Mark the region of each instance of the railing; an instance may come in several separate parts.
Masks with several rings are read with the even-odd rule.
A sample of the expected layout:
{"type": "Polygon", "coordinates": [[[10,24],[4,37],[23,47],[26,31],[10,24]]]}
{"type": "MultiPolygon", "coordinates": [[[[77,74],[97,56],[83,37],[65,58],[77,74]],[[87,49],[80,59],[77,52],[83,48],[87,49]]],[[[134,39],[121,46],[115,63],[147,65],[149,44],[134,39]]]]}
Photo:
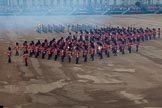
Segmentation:
{"type": "Polygon", "coordinates": [[[123,12],[122,15],[126,14],[129,10],[130,12],[130,8],[129,8],[123,12]]]}
{"type": "Polygon", "coordinates": [[[160,9],[155,11],[154,14],[156,14],[160,12],[161,10],[162,12],[162,6],[160,9]]]}
{"type": "Polygon", "coordinates": [[[109,8],[102,13],[101,14],[101,15],[105,15],[106,13],[110,12],[110,9],[109,8]]]}

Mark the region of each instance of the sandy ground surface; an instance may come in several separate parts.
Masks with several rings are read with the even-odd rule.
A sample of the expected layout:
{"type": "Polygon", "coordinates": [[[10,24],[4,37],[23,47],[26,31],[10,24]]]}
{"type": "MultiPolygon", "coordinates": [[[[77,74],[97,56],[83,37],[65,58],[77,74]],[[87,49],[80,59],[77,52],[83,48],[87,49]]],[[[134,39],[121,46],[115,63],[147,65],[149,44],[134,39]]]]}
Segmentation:
{"type": "MultiPolygon", "coordinates": [[[[12,17],[0,17],[0,105],[3,105],[7,108],[162,108],[162,39],[149,41],[145,42],[141,44],[139,53],[134,52],[131,54],[127,54],[123,56],[120,53],[117,57],[105,58],[102,60],[96,59],[94,62],[90,61],[84,64],[81,60],[80,65],[72,64],[56,62],[52,60],[45,60],[30,58],[29,66],[25,68],[22,57],[12,57],[13,61],[11,65],[7,63],[7,56],[4,54],[8,46],[12,46],[16,41],[20,42],[25,40],[50,38],[58,36],[57,34],[37,34],[34,29],[37,24],[41,23],[46,24],[51,23],[60,24],[81,23],[85,23],[103,25],[121,26],[146,27],[156,27],[154,28],[162,27],[162,15],[133,15],[129,16],[75,16],[70,17],[66,16],[50,17],[20,17],[16,16],[12,17]]],[[[66,35],[60,34],[64,37],[66,35]]]]}

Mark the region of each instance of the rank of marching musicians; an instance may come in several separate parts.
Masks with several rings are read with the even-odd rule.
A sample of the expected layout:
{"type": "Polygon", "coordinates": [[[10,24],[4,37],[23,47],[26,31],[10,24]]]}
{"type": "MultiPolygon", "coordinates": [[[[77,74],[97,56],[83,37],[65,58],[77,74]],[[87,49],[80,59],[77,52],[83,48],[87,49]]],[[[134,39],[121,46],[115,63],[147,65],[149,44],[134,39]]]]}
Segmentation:
{"type": "Polygon", "coordinates": [[[46,25],[42,24],[38,24],[38,26],[36,26],[36,31],[39,33],[63,33],[67,31],[68,32],[75,32],[86,31],[90,32],[91,30],[99,28],[97,25],[83,24],[82,25],[80,24],[73,25],[75,24],[71,25],[73,24],[61,25],[62,24],[58,25],[52,24],[53,25],[50,24],[46,25]]]}

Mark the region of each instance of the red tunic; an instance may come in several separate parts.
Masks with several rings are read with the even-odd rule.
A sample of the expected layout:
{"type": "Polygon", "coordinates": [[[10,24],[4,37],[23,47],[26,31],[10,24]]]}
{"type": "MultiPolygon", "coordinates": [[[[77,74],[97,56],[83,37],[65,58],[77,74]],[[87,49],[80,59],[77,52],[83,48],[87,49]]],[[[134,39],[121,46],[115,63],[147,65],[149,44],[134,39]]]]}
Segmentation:
{"type": "Polygon", "coordinates": [[[119,43],[119,47],[122,47],[124,45],[121,43],[119,43]]]}
{"type": "Polygon", "coordinates": [[[31,53],[33,50],[33,46],[29,46],[28,49],[31,53]]]}
{"type": "Polygon", "coordinates": [[[131,48],[131,43],[128,43],[128,48],[131,48]]]}
{"type": "Polygon", "coordinates": [[[86,56],[88,55],[88,50],[84,50],[83,55],[86,56]]]}
{"type": "Polygon", "coordinates": [[[139,46],[140,42],[136,42],[136,46],[139,46]]]}
{"type": "Polygon", "coordinates": [[[80,54],[80,51],[78,50],[76,51],[75,52],[75,56],[78,58],[80,54]]]}
{"type": "Polygon", "coordinates": [[[113,47],[116,52],[118,48],[115,44],[113,47]]]}
{"type": "Polygon", "coordinates": [[[67,51],[68,57],[72,58],[72,52],[71,51],[67,51]]]}
{"type": "Polygon", "coordinates": [[[29,58],[28,54],[24,54],[23,56],[25,61],[27,61],[29,58]]]}
{"type": "Polygon", "coordinates": [[[8,57],[11,57],[12,53],[12,51],[8,51],[7,53],[8,57]]]}
{"type": "Polygon", "coordinates": [[[35,48],[35,52],[38,52],[39,51],[39,47],[37,45],[35,48]]]}
{"type": "Polygon", "coordinates": [[[65,50],[61,50],[61,55],[64,56],[65,54],[65,50]]]}
{"type": "Polygon", "coordinates": [[[17,44],[15,47],[16,51],[20,50],[19,49],[19,46],[17,44]]]}
{"type": "Polygon", "coordinates": [[[58,49],[56,47],[54,50],[54,54],[57,55],[58,53],[58,49]]]}
{"type": "Polygon", "coordinates": [[[48,55],[50,55],[51,54],[52,48],[48,48],[47,51],[48,55]]]}
{"type": "Polygon", "coordinates": [[[95,49],[91,48],[90,47],[90,52],[91,56],[93,54],[95,54],[95,49]]]}

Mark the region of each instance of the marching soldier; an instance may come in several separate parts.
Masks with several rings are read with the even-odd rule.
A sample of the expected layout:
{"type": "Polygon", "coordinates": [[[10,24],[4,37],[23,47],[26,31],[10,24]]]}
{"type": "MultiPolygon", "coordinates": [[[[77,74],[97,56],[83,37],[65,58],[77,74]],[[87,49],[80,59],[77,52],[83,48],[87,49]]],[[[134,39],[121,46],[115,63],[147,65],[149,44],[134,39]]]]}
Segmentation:
{"type": "Polygon", "coordinates": [[[8,63],[11,63],[11,56],[12,54],[11,47],[8,47],[8,53],[7,51],[8,59],[8,63]]]}
{"type": "Polygon", "coordinates": [[[105,53],[105,55],[108,57],[110,57],[110,47],[106,42],[104,45],[105,53]]]}
{"type": "Polygon", "coordinates": [[[158,38],[160,38],[160,28],[158,28],[157,35],[158,33],[158,38]]]}
{"type": "Polygon", "coordinates": [[[19,48],[20,48],[18,43],[16,43],[15,49],[16,51],[15,56],[19,56],[19,48]]]}
{"type": "Polygon", "coordinates": [[[29,51],[30,51],[29,55],[31,58],[34,52],[34,45],[31,43],[30,42],[29,51]]]}
{"type": "Polygon", "coordinates": [[[48,55],[48,59],[49,61],[52,55],[52,49],[49,45],[47,51],[48,55]]]}
{"type": "Polygon", "coordinates": [[[23,57],[24,57],[25,65],[26,66],[28,66],[28,60],[29,58],[28,51],[25,51],[23,57]]]}
{"type": "Polygon", "coordinates": [[[119,44],[119,51],[122,52],[122,47],[123,45],[121,41],[119,44]]]}
{"type": "Polygon", "coordinates": [[[59,48],[55,47],[54,52],[55,57],[54,60],[57,61],[58,55],[58,49],[59,48]]]}
{"type": "Polygon", "coordinates": [[[149,28],[149,39],[152,40],[152,32],[149,28]]]}
{"type": "Polygon", "coordinates": [[[75,52],[76,60],[76,64],[78,64],[79,60],[79,58],[80,52],[78,48],[77,47],[75,52]]]}
{"type": "Polygon", "coordinates": [[[23,54],[27,49],[28,51],[28,48],[26,44],[24,42],[23,45],[21,49],[23,50],[23,54]]]}
{"type": "Polygon", "coordinates": [[[122,55],[126,54],[125,53],[125,44],[123,42],[122,47],[122,55]]]}
{"type": "Polygon", "coordinates": [[[72,53],[71,49],[69,48],[67,52],[68,58],[69,63],[71,63],[72,53]]]}
{"type": "Polygon", "coordinates": [[[138,52],[140,42],[139,44],[138,40],[136,43],[136,52],[138,52]]]}
{"type": "Polygon", "coordinates": [[[42,49],[41,53],[42,51],[42,59],[44,59],[46,54],[46,48],[44,47],[42,47],[41,51],[42,49]]]}
{"type": "Polygon", "coordinates": [[[36,59],[39,55],[39,48],[37,44],[36,45],[34,50],[35,56],[36,59]]]}
{"type": "Polygon", "coordinates": [[[102,51],[103,52],[102,46],[98,46],[98,53],[100,57],[100,59],[103,59],[102,51]]]}
{"type": "Polygon", "coordinates": [[[156,39],[156,29],[154,29],[152,30],[153,38],[154,39],[156,39]]]}
{"type": "Polygon", "coordinates": [[[64,62],[65,54],[65,50],[63,48],[61,51],[61,61],[64,62]]]}
{"type": "Polygon", "coordinates": [[[84,51],[83,50],[84,58],[84,62],[88,62],[87,61],[88,49],[86,47],[84,51]]]}
{"type": "Polygon", "coordinates": [[[128,42],[128,49],[129,53],[131,53],[131,49],[132,47],[130,42],[128,42]]]}
{"type": "Polygon", "coordinates": [[[90,53],[92,61],[94,61],[94,58],[95,50],[92,46],[90,49],[90,53]]]}
{"type": "Polygon", "coordinates": [[[108,50],[107,57],[111,57],[110,56],[111,45],[108,45],[108,50]]]}
{"type": "Polygon", "coordinates": [[[117,56],[117,52],[118,48],[116,44],[115,46],[114,44],[113,49],[114,56],[117,56]]]}

